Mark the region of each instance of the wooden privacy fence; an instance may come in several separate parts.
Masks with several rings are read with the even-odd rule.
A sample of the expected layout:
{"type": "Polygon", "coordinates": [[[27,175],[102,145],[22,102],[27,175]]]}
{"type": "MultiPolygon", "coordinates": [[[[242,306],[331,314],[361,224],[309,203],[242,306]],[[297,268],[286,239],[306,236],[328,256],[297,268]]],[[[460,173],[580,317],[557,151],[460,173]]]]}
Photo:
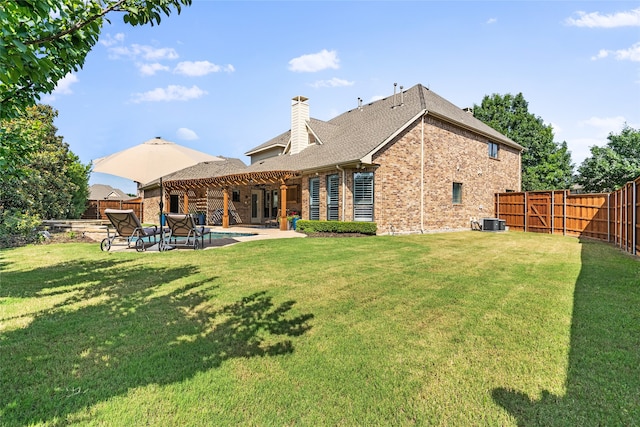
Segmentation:
{"type": "Polygon", "coordinates": [[[506,226],[513,230],[567,235],[592,238],[613,243],[626,251],[636,255],[640,253],[640,242],[638,238],[640,234],[640,201],[638,195],[640,177],[614,192],[602,194],[573,194],[566,190],[507,193],[495,194],[495,210],[497,218],[505,220],[506,226]]]}
{"type": "Polygon", "coordinates": [[[84,219],[94,219],[109,220],[104,213],[105,209],[133,209],[137,217],[144,222],[142,205],[144,204],[141,200],[135,199],[133,200],[124,201],[116,200],[88,200],[87,207],[81,218],[84,219]]]}

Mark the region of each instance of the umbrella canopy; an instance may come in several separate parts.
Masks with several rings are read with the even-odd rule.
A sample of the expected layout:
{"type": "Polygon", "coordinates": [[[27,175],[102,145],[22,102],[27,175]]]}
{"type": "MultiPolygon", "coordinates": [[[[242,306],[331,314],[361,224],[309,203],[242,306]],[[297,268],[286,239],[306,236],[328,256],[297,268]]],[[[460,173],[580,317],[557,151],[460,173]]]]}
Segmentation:
{"type": "Polygon", "coordinates": [[[222,158],[191,149],[157,137],[135,146],[93,161],[93,171],[123,177],[144,184],[160,177],[204,161],[212,161],[223,160],[222,158]]]}

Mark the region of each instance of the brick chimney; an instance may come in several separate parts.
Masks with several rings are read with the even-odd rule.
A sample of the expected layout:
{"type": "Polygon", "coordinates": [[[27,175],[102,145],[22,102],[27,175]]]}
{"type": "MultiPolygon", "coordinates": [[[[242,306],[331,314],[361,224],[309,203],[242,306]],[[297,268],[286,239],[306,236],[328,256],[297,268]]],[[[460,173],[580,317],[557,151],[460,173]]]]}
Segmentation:
{"type": "Polygon", "coordinates": [[[306,125],[309,120],[309,106],[307,102],[308,98],[301,96],[297,96],[292,99],[291,118],[291,139],[290,154],[296,154],[307,148],[309,141],[306,125]]]}

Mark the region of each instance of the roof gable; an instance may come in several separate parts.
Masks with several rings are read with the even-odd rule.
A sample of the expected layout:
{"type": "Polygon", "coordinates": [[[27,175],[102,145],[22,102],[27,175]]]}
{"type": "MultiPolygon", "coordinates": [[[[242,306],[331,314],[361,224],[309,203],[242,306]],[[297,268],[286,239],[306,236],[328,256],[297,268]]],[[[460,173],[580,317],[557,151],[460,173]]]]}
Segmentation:
{"type": "MultiPolygon", "coordinates": [[[[291,155],[287,154],[265,159],[255,163],[248,167],[250,171],[287,169],[304,170],[352,162],[369,161],[373,154],[421,116],[425,114],[434,116],[496,141],[518,149],[523,149],[518,144],[425,87],[418,84],[399,94],[357,107],[327,121],[310,119],[308,125],[311,130],[320,140],[321,144],[309,146],[299,153],[291,155]]],[[[273,144],[285,142],[290,134],[286,132],[248,152],[252,153],[270,148],[273,144]]]]}

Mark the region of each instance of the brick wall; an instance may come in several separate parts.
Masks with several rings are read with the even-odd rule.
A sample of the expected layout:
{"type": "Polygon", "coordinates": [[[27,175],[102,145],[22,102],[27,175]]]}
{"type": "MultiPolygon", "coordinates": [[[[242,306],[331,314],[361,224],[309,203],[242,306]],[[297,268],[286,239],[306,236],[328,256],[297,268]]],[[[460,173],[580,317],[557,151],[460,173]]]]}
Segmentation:
{"type": "Polygon", "coordinates": [[[375,174],[375,211],[379,234],[394,230],[398,232],[413,232],[421,230],[470,229],[470,218],[494,217],[494,194],[508,190],[520,191],[520,173],[519,152],[500,144],[498,160],[488,157],[487,139],[428,116],[424,121],[424,218],[420,214],[421,196],[421,172],[420,167],[423,126],[421,118],[394,142],[376,154],[373,162],[380,165],[375,174]],[[452,202],[453,182],[462,183],[462,201],[459,205],[452,202]]]}

